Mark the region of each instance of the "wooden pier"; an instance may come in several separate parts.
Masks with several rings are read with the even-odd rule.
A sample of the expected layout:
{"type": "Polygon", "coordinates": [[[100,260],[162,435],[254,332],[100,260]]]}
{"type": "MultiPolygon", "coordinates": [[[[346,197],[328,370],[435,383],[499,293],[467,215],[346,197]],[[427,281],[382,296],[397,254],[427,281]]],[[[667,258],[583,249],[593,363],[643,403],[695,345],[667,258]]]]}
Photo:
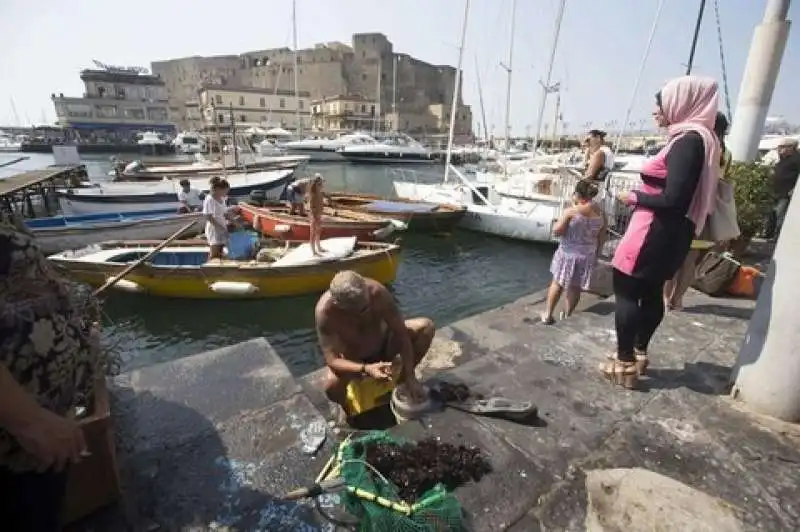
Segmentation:
{"type": "Polygon", "coordinates": [[[3,213],[26,218],[34,218],[42,214],[52,216],[57,210],[57,202],[56,187],[73,186],[85,180],[87,175],[85,165],[75,166],[52,166],[44,169],[22,172],[4,179],[0,180],[0,209],[3,213]]]}

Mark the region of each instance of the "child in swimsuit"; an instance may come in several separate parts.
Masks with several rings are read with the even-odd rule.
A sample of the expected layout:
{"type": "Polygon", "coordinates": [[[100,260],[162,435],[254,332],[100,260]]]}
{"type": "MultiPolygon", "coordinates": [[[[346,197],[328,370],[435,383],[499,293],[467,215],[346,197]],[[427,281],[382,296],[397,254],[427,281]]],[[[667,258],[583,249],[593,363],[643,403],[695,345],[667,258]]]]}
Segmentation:
{"type": "Polygon", "coordinates": [[[316,174],[310,182],[308,187],[309,207],[310,237],[310,244],[312,252],[316,257],[320,255],[325,251],[320,247],[320,242],[322,231],[322,217],[324,205],[323,188],[323,178],[320,174],[316,174]]]}

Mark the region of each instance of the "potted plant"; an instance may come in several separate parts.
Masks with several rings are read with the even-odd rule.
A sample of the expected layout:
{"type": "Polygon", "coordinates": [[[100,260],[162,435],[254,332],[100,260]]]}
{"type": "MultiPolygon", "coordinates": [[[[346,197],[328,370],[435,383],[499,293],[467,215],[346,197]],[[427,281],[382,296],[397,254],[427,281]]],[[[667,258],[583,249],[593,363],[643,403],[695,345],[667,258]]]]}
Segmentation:
{"type": "Polygon", "coordinates": [[[726,175],[726,179],[733,185],[738,222],[741,233],[739,238],[732,242],[730,250],[737,256],[741,256],[749,245],[753,237],[763,229],[767,216],[771,210],[774,202],[771,192],[771,178],[772,168],[755,162],[732,162],[726,175]]]}

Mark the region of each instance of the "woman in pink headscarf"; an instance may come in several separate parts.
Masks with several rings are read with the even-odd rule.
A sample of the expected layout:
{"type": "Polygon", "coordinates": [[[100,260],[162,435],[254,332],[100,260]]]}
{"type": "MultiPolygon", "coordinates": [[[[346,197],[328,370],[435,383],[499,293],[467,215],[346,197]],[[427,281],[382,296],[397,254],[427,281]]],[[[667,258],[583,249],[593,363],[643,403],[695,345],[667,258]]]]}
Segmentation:
{"type": "Polygon", "coordinates": [[[616,196],[621,202],[635,207],[632,218],[613,258],[613,281],[616,304],[617,349],[601,367],[602,373],[614,383],[629,388],[635,387],[639,376],[646,374],[648,363],[647,349],[652,336],[662,320],[664,313],[662,293],[665,281],[673,277],[685,259],[692,241],[702,230],[713,205],[719,176],[719,142],[713,131],[717,113],[718,95],[717,82],[708,78],[687,76],[670,80],[656,96],[655,119],[659,126],[667,128],[669,139],[667,144],[658,154],[643,165],[640,184],[635,191],[622,193],[616,196]]]}

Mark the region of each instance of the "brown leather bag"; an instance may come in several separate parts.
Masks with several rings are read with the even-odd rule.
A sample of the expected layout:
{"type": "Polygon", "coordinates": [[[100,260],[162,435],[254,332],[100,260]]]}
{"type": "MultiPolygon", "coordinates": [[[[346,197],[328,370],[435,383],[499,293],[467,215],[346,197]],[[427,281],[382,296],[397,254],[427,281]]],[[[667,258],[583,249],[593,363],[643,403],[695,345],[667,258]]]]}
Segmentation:
{"type": "Polygon", "coordinates": [[[737,275],[740,265],[734,261],[730,260],[726,254],[711,251],[707,253],[696,267],[695,274],[695,280],[692,286],[697,289],[709,295],[719,295],[724,293],[737,275]]]}

